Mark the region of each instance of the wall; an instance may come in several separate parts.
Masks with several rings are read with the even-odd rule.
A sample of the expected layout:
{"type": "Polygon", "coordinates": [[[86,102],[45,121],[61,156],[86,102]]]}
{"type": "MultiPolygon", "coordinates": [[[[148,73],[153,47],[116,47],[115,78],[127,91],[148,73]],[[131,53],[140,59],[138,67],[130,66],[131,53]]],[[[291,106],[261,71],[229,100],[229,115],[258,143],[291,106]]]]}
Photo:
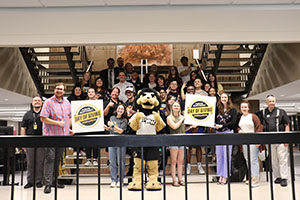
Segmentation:
{"type": "Polygon", "coordinates": [[[252,90],[249,96],[253,96],[269,90],[286,84],[300,79],[300,43],[296,43],[294,44],[270,44],[267,49],[254,83],[252,87],[252,90]]]}
{"type": "MultiPolygon", "coordinates": [[[[93,72],[94,71],[98,71],[107,68],[107,64],[106,63],[107,59],[111,57],[115,59],[116,60],[117,59],[116,46],[117,45],[100,45],[98,46],[86,46],[87,53],[88,57],[88,60],[94,60],[93,72]]],[[[180,59],[183,55],[184,56],[188,57],[190,62],[194,63],[193,56],[193,49],[199,49],[200,55],[201,57],[202,48],[203,44],[173,44],[173,65],[177,66],[181,66],[180,59]]]]}
{"type": "Polygon", "coordinates": [[[0,61],[1,65],[0,70],[0,88],[6,89],[16,93],[22,94],[26,96],[30,96],[31,97],[37,94],[37,91],[25,63],[21,54],[19,50],[19,48],[0,48],[0,61]]]}

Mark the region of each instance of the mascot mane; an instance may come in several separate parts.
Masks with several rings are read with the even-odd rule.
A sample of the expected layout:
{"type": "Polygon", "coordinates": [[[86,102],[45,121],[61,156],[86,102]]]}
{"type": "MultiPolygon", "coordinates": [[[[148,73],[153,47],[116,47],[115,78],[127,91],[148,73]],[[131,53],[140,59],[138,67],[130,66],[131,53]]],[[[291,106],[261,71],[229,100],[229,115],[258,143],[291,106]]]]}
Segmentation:
{"type": "Polygon", "coordinates": [[[144,113],[146,115],[148,115],[152,113],[152,111],[158,112],[160,107],[161,101],[158,92],[152,89],[148,88],[144,88],[144,89],[138,91],[137,95],[134,102],[135,108],[137,110],[144,113]]]}

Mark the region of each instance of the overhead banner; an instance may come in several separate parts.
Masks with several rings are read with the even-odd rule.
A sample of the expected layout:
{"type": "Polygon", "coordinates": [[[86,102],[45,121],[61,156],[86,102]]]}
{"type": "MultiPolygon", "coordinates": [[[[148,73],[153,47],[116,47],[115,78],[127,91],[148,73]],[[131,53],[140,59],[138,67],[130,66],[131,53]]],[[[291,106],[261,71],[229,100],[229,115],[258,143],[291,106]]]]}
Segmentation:
{"type": "Polygon", "coordinates": [[[80,101],[73,101],[71,102],[72,114],[72,129],[75,133],[82,132],[89,132],[104,131],[104,121],[103,104],[103,100],[84,100],[80,101]]]}
{"type": "Polygon", "coordinates": [[[209,127],[213,127],[215,124],[215,118],[216,98],[214,97],[205,96],[194,94],[196,95],[190,94],[186,94],[185,111],[185,119],[184,123],[190,125],[195,125],[209,127]]]}

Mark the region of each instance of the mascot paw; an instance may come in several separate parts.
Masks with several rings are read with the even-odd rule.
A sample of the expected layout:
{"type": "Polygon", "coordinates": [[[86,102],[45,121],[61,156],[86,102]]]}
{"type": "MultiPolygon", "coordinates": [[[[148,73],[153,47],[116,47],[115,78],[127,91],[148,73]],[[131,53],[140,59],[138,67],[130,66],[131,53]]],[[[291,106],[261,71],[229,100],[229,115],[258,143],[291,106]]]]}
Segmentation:
{"type": "Polygon", "coordinates": [[[132,183],[129,183],[128,188],[128,190],[133,191],[141,191],[142,188],[141,183],[134,182],[130,182],[132,183]]]}
{"type": "Polygon", "coordinates": [[[138,111],[136,113],[136,120],[139,121],[143,118],[143,113],[138,111]]]}
{"type": "Polygon", "coordinates": [[[148,182],[146,185],[146,189],[149,191],[155,191],[163,189],[162,188],[161,183],[157,182],[148,182]]]}
{"type": "Polygon", "coordinates": [[[157,112],[153,111],[152,113],[155,121],[160,121],[161,117],[160,116],[157,112]]]}

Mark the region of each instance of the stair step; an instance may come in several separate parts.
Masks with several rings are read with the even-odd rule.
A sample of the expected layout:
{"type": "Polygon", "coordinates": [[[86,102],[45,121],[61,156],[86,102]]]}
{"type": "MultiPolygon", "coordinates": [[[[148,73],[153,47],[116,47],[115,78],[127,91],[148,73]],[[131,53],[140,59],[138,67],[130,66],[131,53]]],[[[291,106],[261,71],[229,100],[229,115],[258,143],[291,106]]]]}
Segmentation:
{"type": "MultiPolygon", "coordinates": [[[[246,54],[253,53],[257,50],[243,49],[238,49],[234,50],[222,50],[222,54],[238,54],[236,53],[241,54],[246,54]]],[[[209,53],[214,54],[218,52],[218,50],[210,50],[209,53]]]]}
{"type": "Polygon", "coordinates": [[[251,73],[220,73],[218,70],[217,77],[225,77],[240,76],[246,76],[250,74],[251,73]]]}
{"type": "MultiPolygon", "coordinates": [[[[68,61],[66,60],[49,60],[45,61],[39,60],[34,62],[37,64],[68,64],[68,61]]],[[[77,63],[81,63],[81,60],[73,60],[73,62],[77,63]]]]}
{"type": "MultiPolygon", "coordinates": [[[[47,86],[51,86],[49,87],[53,86],[54,87],[56,83],[43,83],[43,85],[47,86]]],[[[66,87],[70,87],[74,86],[74,83],[64,83],[66,87]]]]}
{"type": "MultiPolygon", "coordinates": [[[[92,166],[94,165],[88,166],[83,165],[85,164],[79,164],[79,168],[82,169],[98,169],[98,166],[92,166]]],[[[71,169],[75,169],[77,168],[76,164],[65,164],[61,166],[63,167],[61,168],[71,169]]],[[[110,168],[106,165],[108,164],[102,164],[101,163],[100,168],[110,168]]]]}
{"type": "MultiPolygon", "coordinates": [[[[64,52],[33,52],[32,54],[35,56],[66,56],[66,53],[64,52]]],[[[80,53],[78,52],[70,52],[75,56],[80,55],[80,53]]]]}
{"type": "MultiPolygon", "coordinates": [[[[46,69],[43,69],[43,71],[50,72],[70,72],[70,68],[50,68],[46,69]]],[[[81,69],[83,68],[78,66],[74,68],[78,71],[76,72],[81,72],[79,71],[83,72],[85,70],[81,69]]]]}
{"type": "Polygon", "coordinates": [[[241,83],[247,82],[247,80],[218,80],[218,83],[224,84],[228,84],[241,83]]]}
{"type": "MultiPolygon", "coordinates": [[[[219,65],[218,70],[238,70],[245,69],[249,68],[249,66],[220,66],[219,65]]],[[[214,68],[214,66],[208,66],[205,68],[214,68]]]]}
{"type": "MultiPolygon", "coordinates": [[[[220,58],[220,62],[242,62],[251,60],[253,58],[220,58]]],[[[209,58],[208,61],[213,61],[216,59],[214,58],[209,58]]]]}
{"type": "Polygon", "coordinates": [[[44,76],[40,76],[41,78],[48,79],[72,79],[71,73],[70,76],[62,76],[56,75],[44,76]]]}
{"type": "Polygon", "coordinates": [[[226,92],[245,92],[245,88],[243,87],[225,87],[222,89],[226,92]]]}

